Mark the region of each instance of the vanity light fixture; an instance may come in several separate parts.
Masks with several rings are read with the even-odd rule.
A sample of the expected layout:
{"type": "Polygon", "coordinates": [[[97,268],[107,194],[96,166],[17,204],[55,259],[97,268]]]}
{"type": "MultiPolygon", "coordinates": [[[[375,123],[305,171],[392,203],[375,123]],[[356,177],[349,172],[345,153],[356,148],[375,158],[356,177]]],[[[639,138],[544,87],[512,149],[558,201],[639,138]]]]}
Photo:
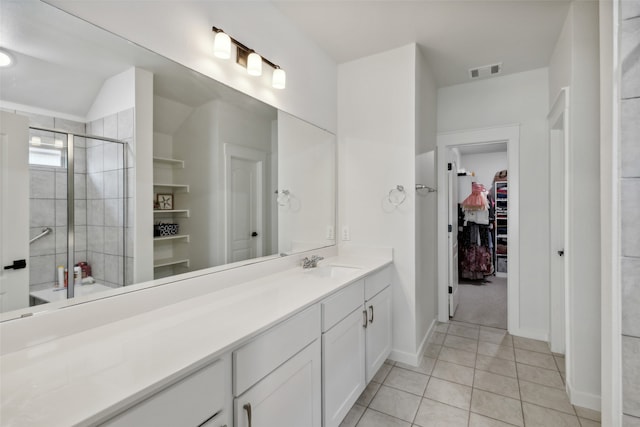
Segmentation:
{"type": "Polygon", "coordinates": [[[258,76],[262,76],[262,64],[265,63],[274,69],[272,76],[272,87],[276,89],[284,89],[286,86],[286,73],[282,68],[266,58],[263,57],[248,47],[228,35],[222,30],[214,26],[211,30],[215,33],[214,44],[214,56],[224,59],[229,59],[231,55],[231,44],[236,45],[236,63],[246,68],[249,75],[258,76]]]}
{"type": "Polygon", "coordinates": [[[13,63],[13,57],[6,51],[2,49],[0,49],[0,67],[8,67],[12,65],[13,63]]]}

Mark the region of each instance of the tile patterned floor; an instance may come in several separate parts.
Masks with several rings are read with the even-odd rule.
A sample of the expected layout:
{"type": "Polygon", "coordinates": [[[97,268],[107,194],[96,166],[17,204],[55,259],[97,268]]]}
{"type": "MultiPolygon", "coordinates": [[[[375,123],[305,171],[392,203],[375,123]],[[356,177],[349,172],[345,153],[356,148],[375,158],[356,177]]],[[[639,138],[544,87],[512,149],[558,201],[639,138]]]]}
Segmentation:
{"type": "Polygon", "coordinates": [[[545,342],[510,336],[505,330],[453,321],[447,324],[438,324],[419,367],[386,361],[342,423],[341,427],[498,427],[504,426],[549,427],[591,427],[600,425],[600,413],[571,405],[564,389],[564,356],[551,354],[545,342]]]}

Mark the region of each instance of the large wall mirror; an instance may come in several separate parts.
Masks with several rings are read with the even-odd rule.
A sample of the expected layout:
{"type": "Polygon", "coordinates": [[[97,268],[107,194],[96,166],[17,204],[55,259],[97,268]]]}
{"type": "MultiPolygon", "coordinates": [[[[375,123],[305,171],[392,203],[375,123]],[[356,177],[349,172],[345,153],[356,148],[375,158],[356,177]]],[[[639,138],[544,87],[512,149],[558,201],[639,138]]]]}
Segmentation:
{"type": "Polygon", "coordinates": [[[87,295],[100,299],[137,282],[158,279],[158,284],[169,282],[173,276],[209,269],[223,269],[335,244],[336,144],[334,135],[42,2],[32,1],[0,1],[0,48],[11,56],[14,64],[0,69],[0,94],[2,147],[0,151],[1,220],[0,255],[3,266],[16,267],[1,270],[0,308],[3,320],[14,318],[27,308],[87,295]],[[27,268],[19,268],[24,258],[27,268]]]}

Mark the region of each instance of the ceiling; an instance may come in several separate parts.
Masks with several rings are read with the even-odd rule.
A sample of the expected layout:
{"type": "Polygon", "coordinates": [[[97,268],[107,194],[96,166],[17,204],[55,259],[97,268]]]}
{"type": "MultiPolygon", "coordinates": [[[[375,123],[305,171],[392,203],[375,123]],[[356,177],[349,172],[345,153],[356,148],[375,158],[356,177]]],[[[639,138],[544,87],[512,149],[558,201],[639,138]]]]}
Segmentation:
{"type": "Polygon", "coordinates": [[[439,88],[470,81],[467,69],[502,62],[504,75],[547,66],[568,11],[570,1],[566,0],[474,0],[468,1],[454,0],[274,0],[274,4],[304,33],[339,64],[415,42],[426,56],[439,88]]]}

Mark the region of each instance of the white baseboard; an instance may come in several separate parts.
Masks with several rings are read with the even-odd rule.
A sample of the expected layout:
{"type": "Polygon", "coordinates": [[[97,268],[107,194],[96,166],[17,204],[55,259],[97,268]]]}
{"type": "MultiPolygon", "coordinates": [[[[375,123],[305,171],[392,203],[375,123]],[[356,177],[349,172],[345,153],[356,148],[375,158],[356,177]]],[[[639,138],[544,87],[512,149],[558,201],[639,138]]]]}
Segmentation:
{"type": "Polygon", "coordinates": [[[514,330],[509,330],[509,334],[520,337],[533,339],[542,341],[549,342],[548,331],[541,330],[535,329],[518,328],[514,330]]]}
{"type": "Polygon", "coordinates": [[[431,324],[421,342],[416,353],[415,354],[401,351],[393,349],[390,354],[389,358],[394,361],[403,363],[408,364],[412,366],[419,366],[421,360],[424,354],[427,344],[436,328],[437,318],[433,319],[431,324]]]}
{"type": "Polygon", "coordinates": [[[570,381],[567,380],[566,390],[570,401],[573,405],[594,410],[600,412],[601,410],[601,396],[595,394],[584,392],[578,391],[574,389],[570,381]]]}

